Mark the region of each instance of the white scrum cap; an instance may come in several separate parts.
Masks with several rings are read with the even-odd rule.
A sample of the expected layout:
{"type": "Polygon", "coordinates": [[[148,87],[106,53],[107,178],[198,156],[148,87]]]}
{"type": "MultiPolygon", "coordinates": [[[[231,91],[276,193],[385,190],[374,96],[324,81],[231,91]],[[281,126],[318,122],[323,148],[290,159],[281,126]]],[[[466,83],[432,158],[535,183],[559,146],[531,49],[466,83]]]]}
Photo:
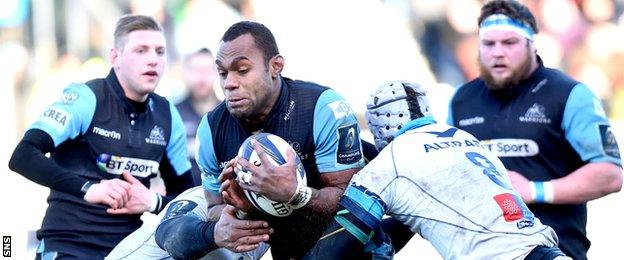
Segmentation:
{"type": "Polygon", "coordinates": [[[380,150],[393,140],[402,127],[412,120],[426,116],[431,116],[430,105],[424,88],[419,85],[413,83],[398,81],[394,81],[382,85],[372,92],[367,102],[366,118],[368,123],[369,128],[374,137],[376,149],[380,150]]]}

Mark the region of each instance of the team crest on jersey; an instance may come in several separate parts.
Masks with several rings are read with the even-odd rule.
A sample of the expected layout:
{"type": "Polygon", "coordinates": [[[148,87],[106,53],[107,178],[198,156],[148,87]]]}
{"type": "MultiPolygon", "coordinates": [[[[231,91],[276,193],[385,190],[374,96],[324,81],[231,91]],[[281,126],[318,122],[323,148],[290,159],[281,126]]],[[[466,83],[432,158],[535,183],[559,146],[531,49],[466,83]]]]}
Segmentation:
{"type": "Polygon", "coordinates": [[[528,109],[524,115],[525,116],[520,116],[519,119],[521,122],[525,122],[538,123],[549,124],[551,123],[551,119],[546,117],[545,108],[544,106],[539,104],[535,103],[528,109]]]}
{"type": "Polygon", "coordinates": [[[610,126],[608,125],[599,125],[599,130],[603,148],[604,152],[608,155],[616,158],[620,158],[620,153],[618,145],[615,136],[612,131],[610,126]]]}
{"type": "Polygon", "coordinates": [[[145,138],[145,142],[151,144],[166,146],[167,143],[164,136],[164,130],[163,128],[158,126],[154,126],[150,132],[149,138],[145,138]]]}
{"type": "Polygon", "coordinates": [[[362,157],[360,146],[359,137],[357,126],[357,122],[352,124],[338,129],[339,135],[337,157],[337,162],[343,164],[350,164],[358,162],[362,157]]]}

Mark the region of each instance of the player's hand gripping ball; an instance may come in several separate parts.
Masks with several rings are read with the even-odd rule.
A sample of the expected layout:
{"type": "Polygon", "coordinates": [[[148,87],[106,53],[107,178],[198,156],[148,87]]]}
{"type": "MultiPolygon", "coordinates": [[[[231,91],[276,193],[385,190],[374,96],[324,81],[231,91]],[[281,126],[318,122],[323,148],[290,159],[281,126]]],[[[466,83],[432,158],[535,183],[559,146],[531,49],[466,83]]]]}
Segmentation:
{"type": "MultiPolygon", "coordinates": [[[[248,137],[239,148],[238,155],[245,159],[254,165],[261,166],[261,160],[253,148],[251,140],[255,139],[266,153],[269,161],[275,165],[281,165],[286,163],[287,151],[290,150],[296,154],[290,145],[283,139],[275,135],[267,133],[261,133],[248,137]]],[[[244,190],[246,196],[254,207],[264,213],[278,217],[285,217],[291,215],[294,209],[286,203],[271,200],[258,193],[252,191],[244,190]]],[[[305,171],[299,157],[295,155],[297,180],[299,184],[307,185],[305,171]]],[[[253,173],[247,171],[237,164],[235,168],[235,172],[237,176],[237,180],[249,184],[253,173]]]]}

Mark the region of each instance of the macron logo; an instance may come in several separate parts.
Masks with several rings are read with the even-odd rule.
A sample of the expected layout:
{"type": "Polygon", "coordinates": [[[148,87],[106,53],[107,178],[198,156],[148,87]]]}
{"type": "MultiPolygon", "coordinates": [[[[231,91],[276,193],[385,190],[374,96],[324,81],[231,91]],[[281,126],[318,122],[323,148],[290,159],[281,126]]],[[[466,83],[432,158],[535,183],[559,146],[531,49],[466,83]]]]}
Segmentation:
{"type": "Polygon", "coordinates": [[[460,127],[472,125],[476,124],[480,124],[484,123],[484,118],[480,116],[476,116],[476,117],[459,120],[458,124],[459,124],[460,127]]]}
{"type": "Polygon", "coordinates": [[[93,129],[93,133],[109,138],[114,138],[112,139],[120,140],[121,138],[121,134],[115,131],[107,130],[98,127],[94,127],[93,129]]]}

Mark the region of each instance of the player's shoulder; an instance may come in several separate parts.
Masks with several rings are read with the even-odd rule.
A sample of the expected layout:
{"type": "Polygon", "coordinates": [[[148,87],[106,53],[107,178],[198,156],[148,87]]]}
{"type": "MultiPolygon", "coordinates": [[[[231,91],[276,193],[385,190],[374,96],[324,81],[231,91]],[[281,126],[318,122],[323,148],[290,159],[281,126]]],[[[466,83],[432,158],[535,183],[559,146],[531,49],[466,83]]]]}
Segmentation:
{"type": "Polygon", "coordinates": [[[95,93],[87,84],[83,83],[72,83],[63,89],[63,95],[61,99],[56,102],[61,103],[65,105],[72,105],[78,102],[92,102],[95,98],[95,93]]]}
{"type": "Polygon", "coordinates": [[[294,80],[286,77],[282,77],[285,83],[291,90],[309,92],[315,92],[320,93],[330,88],[314,82],[301,80],[294,80]]]}
{"type": "Polygon", "coordinates": [[[488,88],[485,86],[485,82],[479,77],[476,78],[462,85],[459,85],[456,89],[455,93],[453,96],[453,100],[457,100],[474,97],[476,92],[481,92],[488,88]]]}
{"type": "Polygon", "coordinates": [[[554,81],[551,83],[562,84],[560,83],[565,83],[565,85],[569,85],[573,86],[579,83],[580,82],[574,79],[570,76],[562,71],[552,68],[544,67],[543,73],[544,77],[550,81],[554,81]]]}

